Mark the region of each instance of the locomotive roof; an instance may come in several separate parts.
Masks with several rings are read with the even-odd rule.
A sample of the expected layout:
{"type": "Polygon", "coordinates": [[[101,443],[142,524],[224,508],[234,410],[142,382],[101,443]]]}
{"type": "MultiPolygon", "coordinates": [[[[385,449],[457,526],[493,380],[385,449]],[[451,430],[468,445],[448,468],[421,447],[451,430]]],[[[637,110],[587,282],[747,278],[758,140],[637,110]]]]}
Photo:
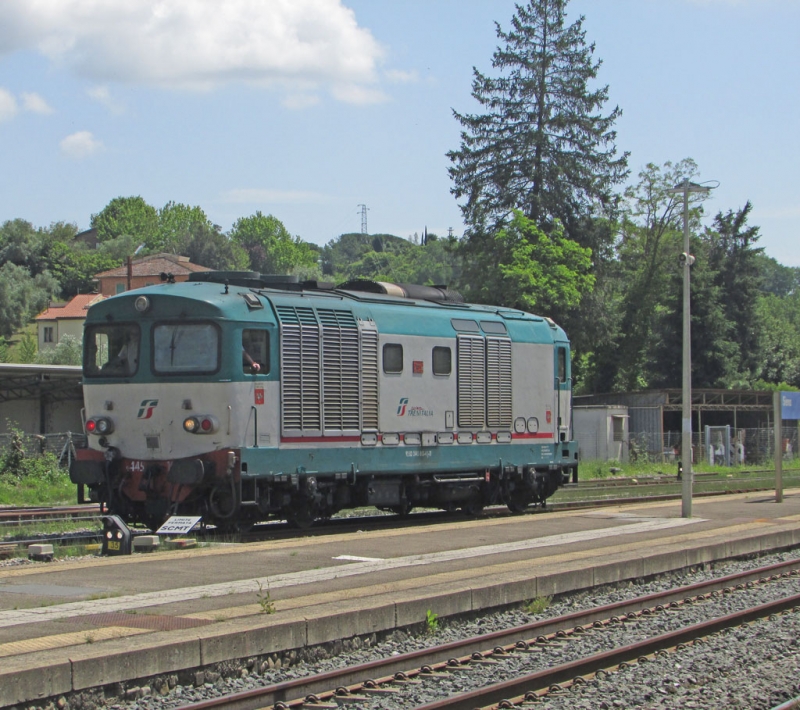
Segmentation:
{"type": "Polygon", "coordinates": [[[316,309],[348,310],[361,320],[375,320],[380,333],[452,337],[455,333],[454,321],[462,320],[503,322],[513,341],[549,343],[568,340],[564,331],[549,319],[527,313],[516,309],[487,305],[404,297],[347,288],[307,288],[300,284],[287,288],[282,283],[271,286],[233,285],[210,280],[167,283],[140,288],[113,296],[91,307],[86,322],[91,323],[139,319],[133,304],[138,296],[149,296],[154,307],[148,312],[148,318],[179,319],[189,317],[278,324],[277,307],[312,307],[316,309]]]}

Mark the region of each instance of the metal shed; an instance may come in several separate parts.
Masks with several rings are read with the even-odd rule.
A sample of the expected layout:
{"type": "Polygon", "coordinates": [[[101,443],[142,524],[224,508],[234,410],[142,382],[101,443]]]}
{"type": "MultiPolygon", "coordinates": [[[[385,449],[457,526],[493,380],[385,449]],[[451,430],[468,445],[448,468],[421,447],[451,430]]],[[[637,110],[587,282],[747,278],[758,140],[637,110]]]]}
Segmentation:
{"type": "Polygon", "coordinates": [[[591,405],[589,406],[575,406],[573,410],[573,423],[574,435],[579,447],[579,456],[582,461],[594,460],[627,462],[629,453],[628,407],[618,405],[591,405]]]}

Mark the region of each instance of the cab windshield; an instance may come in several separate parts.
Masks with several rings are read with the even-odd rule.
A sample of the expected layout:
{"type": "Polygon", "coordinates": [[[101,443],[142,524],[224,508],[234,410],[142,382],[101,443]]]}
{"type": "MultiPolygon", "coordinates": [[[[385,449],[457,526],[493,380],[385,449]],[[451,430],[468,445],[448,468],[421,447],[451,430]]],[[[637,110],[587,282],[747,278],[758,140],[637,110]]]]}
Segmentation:
{"type": "Polygon", "coordinates": [[[155,374],[186,374],[213,373],[219,369],[220,349],[219,345],[220,341],[218,328],[210,323],[197,323],[187,324],[174,323],[156,325],[153,330],[153,369],[155,374]]]}
{"type": "Polygon", "coordinates": [[[129,377],[135,374],[138,368],[140,345],[140,331],[137,324],[115,324],[88,326],[85,334],[84,359],[83,367],[85,376],[90,377],[129,377]]]}

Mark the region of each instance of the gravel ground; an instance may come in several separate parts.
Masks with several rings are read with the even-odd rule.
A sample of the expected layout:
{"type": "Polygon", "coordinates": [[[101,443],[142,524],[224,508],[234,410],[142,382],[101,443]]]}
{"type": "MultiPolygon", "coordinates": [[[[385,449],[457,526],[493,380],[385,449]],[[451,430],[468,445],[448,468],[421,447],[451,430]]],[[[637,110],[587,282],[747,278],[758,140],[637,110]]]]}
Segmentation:
{"type": "MultiPolygon", "coordinates": [[[[709,637],[706,642],[652,661],[599,677],[582,686],[543,698],[540,707],[569,710],[623,708],[770,708],[800,694],[800,613],[791,613],[709,637]]],[[[126,699],[104,700],[96,695],[68,700],[67,707],[87,709],[105,704],[115,710],[166,710],[228,693],[237,692],[486,633],[603,604],[607,604],[800,556],[800,550],[666,576],[644,584],[627,583],[616,588],[579,593],[560,599],[541,614],[531,615],[519,609],[467,621],[441,621],[435,633],[408,634],[399,631],[377,645],[369,639],[353,639],[341,645],[354,650],[312,662],[298,659],[291,667],[275,668],[273,662],[232,666],[227,673],[207,672],[196,679],[194,685],[179,685],[175,676],[150,687],[127,687],[126,699]]],[[[787,593],[800,593],[800,580],[794,578],[756,587],[619,625],[608,631],[591,632],[564,643],[551,644],[542,652],[515,655],[507,662],[408,687],[398,696],[347,706],[372,710],[405,710],[446,696],[535,671],[591,653],[630,643],[754,604],[763,603],[787,593]]]]}

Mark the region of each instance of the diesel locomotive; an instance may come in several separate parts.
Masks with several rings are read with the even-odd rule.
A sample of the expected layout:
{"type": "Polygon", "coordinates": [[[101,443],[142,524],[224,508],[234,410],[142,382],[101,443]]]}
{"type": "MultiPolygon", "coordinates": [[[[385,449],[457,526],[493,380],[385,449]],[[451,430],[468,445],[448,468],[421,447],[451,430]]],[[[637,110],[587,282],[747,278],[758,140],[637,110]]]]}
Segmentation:
{"type": "Polygon", "coordinates": [[[202,516],[204,523],[236,530],[269,519],[287,519],[301,528],[348,508],[371,506],[403,515],[418,506],[477,513],[486,505],[502,503],[515,512],[546,501],[571,475],[577,480],[578,454],[572,435],[570,344],[563,330],[549,319],[508,308],[469,304],[445,288],[357,281],[339,286],[243,272],[202,272],[179,284],[163,274],[164,283],[122,293],[91,306],[85,322],[83,349],[84,424],[89,443],[72,462],[70,479],[114,515],[155,528],[172,515],[202,516]]]}

